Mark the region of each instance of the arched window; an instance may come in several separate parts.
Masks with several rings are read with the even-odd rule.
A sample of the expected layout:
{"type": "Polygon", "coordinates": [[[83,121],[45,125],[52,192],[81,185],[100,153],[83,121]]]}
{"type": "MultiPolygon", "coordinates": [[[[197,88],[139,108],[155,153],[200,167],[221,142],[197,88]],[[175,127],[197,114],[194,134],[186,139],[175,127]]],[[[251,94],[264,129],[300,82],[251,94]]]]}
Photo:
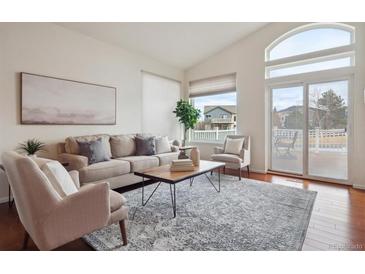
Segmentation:
{"type": "Polygon", "coordinates": [[[331,69],[354,66],[354,44],[355,40],[353,27],[343,24],[318,24],[316,23],[297,28],[287,33],[280,37],[267,47],[265,54],[266,60],[266,78],[271,78],[331,69]]]}

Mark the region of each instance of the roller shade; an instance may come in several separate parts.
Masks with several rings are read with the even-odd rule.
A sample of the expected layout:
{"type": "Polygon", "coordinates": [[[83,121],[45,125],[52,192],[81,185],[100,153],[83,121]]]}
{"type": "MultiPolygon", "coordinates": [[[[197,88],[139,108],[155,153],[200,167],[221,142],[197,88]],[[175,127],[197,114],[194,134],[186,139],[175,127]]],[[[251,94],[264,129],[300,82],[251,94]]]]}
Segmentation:
{"type": "Polygon", "coordinates": [[[219,76],[198,80],[193,81],[189,82],[189,97],[193,97],[209,95],[232,92],[236,91],[236,73],[219,76]]]}
{"type": "Polygon", "coordinates": [[[167,136],[172,139],[181,139],[180,128],[175,117],[172,113],[176,105],[176,102],[180,99],[181,91],[181,83],[177,81],[173,80],[147,72],[142,72],[142,133],[149,133],[154,135],[167,136]]]}

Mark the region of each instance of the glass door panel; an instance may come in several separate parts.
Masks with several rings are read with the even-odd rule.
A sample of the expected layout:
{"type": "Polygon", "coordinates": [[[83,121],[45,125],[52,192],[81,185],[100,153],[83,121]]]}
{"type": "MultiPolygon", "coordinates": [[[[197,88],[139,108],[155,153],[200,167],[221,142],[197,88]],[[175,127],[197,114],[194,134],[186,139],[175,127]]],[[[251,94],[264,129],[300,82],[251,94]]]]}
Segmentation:
{"type": "Polygon", "coordinates": [[[275,88],[272,89],[271,130],[272,131],[271,138],[271,169],[273,170],[299,174],[303,174],[303,135],[304,123],[303,100],[303,86],[293,86],[295,87],[275,88]]]}
{"type": "Polygon", "coordinates": [[[347,179],[348,175],[348,130],[348,80],[344,81],[334,81],[325,83],[311,84],[308,87],[308,143],[309,147],[308,152],[308,174],[312,176],[317,176],[336,179],[347,179]]]}

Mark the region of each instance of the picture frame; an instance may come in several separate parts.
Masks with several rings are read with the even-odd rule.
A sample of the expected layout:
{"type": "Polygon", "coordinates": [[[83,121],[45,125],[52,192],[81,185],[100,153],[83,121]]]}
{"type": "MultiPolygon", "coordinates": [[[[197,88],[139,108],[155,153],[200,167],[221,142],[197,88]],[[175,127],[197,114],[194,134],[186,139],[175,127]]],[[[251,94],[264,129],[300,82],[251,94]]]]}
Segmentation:
{"type": "Polygon", "coordinates": [[[45,125],[116,125],[117,101],[117,91],[115,87],[72,80],[36,74],[24,72],[21,72],[21,124],[28,125],[36,124],[45,125]]]}

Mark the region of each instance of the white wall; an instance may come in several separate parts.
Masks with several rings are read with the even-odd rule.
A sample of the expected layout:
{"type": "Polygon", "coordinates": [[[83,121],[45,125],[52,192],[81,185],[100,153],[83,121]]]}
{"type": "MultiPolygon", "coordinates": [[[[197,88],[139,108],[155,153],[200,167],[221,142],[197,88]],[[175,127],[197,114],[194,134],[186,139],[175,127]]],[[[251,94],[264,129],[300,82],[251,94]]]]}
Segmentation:
{"type": "MultiPolygon", "coordinates": [[[[251,140],[252,158],[252,170],[265,172],[268,168],[267,159],[268,146],[265,142],[265,135],[267,131],[267,95],[265,90],[264,73],[265,64],[264,56],[265,48],[274,40],[283,34],[303,24],[304,23],[272,23],[229,47],[199,64],[189,69],[185,73],[185,82],[218,75],[237,72],[238,100],[238,131],[244,134],[252,136],[251,140]]],[[[354,146],[350,156],[351,164],[350,170],[351,176],[350,183],[365,187],[365,168],[363,167],[365,163],[365,125],[364,121],[365,115],[365,108],[363,91],[365,86],[365,23],[351,24],[356,27],[356,41],[357,49],[356,58],[357,70],[355,74],[353,95],[354,101],[354,115],[353,128],[354,146]]],[[[202,151],[202,156],[208,157],[212,152],[214,145],[205,144],[200,146],[202,151]]]]}
{"type": "MultiPolygon", "coordinates": [[[[181,81],[183,77],[183,71],[160,63],[152,59],[131,53],[122,49],[80,34],[52,23],[0,23],[0,156],[4,151],[14,149],[20,141],[35,137],[52,144],[64,140],[66,136],[100,133],[134,133],[142,130],[142,116],[141,112],[142,106],[142,90],[141,69],[181,81]],[[117,126],[64,126],[20,125],[20,72],[27,72],[63,78],[117,87],[117,126]]],[[[7,195],[7,186],[0,181],[0,200],[7,195]]],[[[49,146],[50,156],[55,158],[55,151],[54,146],[49,146]]]]}

